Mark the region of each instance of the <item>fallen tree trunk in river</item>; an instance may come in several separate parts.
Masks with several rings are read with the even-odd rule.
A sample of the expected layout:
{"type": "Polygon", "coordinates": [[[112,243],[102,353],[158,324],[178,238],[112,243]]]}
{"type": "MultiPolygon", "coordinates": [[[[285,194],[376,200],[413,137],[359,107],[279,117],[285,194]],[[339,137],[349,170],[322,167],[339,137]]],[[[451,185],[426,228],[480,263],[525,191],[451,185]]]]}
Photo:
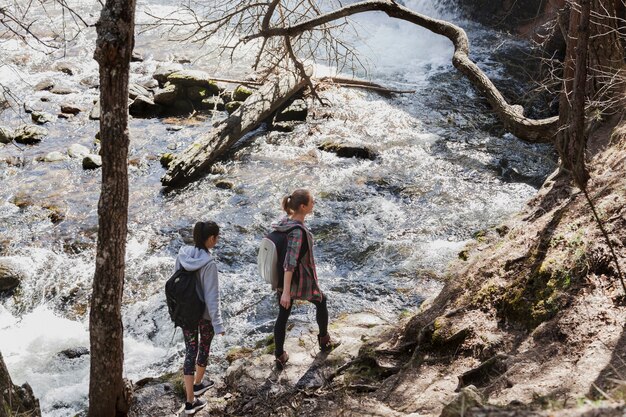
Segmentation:
{"type": "Polygon", "coordinates": [[[432,18],[410,10],[394,0],[367,0],[343,6],[335,10],[320,14],[306,21],[288,26],[264,27],[257,33],[244,37],[243,42],[258,38],[283,37],[295,37],[329,23],[360,13],[372,11],[381,11],[393,18],[410,22],[427,29],[436,34],[447,37],[454,44],[454,54],[452,60],[452,64],[469,79],[473,86],[479,90],[488,101],[504,125],[506,129],[522,140],[537,143],[544,143],[553,142],[558,127],[558,117],[552,117],[538,120],[525,117],[522,106],[509,104],[494,84],[487,76],[469,57],[469,40],[464,30],[458,26],[446,21],[432,18]]]}
{"type": "Polygon", "coordinates": [[[291,97],[305,86],[307,80],[294,73],[284,72],[272,78],[257,91],[245,100],[242,105],[225,120],[217,125],[211,131],[204,135],[172,160],[166,173],[161,180],[162,184],[166,186],[183,186],[205,174],[208,168],[243,136],[257,127],[291,97]]]}

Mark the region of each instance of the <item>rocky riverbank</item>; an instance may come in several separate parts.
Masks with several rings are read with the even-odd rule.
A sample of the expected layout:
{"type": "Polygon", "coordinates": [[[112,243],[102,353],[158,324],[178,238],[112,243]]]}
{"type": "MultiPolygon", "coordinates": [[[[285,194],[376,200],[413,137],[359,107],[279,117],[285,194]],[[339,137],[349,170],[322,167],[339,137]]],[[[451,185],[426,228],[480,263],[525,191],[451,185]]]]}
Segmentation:
{"type": "MultiPolygon", "coordinates": [[[[336,322],[333,330],[345,343],[327,357],[316,352],[314,335],[309,328],[292,328],[287,349],[294,354],[285,371],[279,373],[272,369],[271,347],[263,346],[252,352],[243,351],[226,372],[224,383],[206,396],[211,405],[200,415],[257,416],[566,416],[621,416],[625,412],[626,370],[623,359],[626,348],[623,325],[626,312],[625,295],[608,248],[583,194],[562,177],[551,177],[522,213],[479,236],[448,269],[445,287],[437,297],[424,303],[419,314],[391,326],[368,314],[349,316],[336,322]]],[[[611,124],[598,131],[591,140],[592,158],[592,180],[589,193],[617,252],[621,270],[626,269],[626,198],[626,124],[611,124]]]]}

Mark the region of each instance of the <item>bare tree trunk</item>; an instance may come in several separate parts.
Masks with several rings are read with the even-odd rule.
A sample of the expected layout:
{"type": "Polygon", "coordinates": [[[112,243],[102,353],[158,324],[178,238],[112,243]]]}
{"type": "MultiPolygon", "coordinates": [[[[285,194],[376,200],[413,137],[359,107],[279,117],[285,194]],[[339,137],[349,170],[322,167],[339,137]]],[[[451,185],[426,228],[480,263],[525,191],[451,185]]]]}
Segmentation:
{"type": "Polygon", "coordinates": [[[88,417],[106,417],[123,416],[127,414],[129,400],[122,377],[123,365],[123,330],[121,316],[121,306],[124,278],[128,207],[128,184],[127,159],[129,142],[128,121],[128,85],[130,60],[134,44],[134,26],[135,0],[107,0],[97,25],[97,42],[94,56],[100,67],[100,102],[102,115],[100,119],[100,134],[102,145],[102,186],[98,209],[99,223],[97,253],[90,314],[90,335],[91,357],[88,417]]]}

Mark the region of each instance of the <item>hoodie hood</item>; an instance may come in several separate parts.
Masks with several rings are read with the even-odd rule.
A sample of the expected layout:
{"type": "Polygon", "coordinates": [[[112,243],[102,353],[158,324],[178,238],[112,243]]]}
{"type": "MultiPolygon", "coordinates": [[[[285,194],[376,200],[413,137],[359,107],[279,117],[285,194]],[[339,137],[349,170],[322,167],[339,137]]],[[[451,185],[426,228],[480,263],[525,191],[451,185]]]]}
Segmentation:
{"type": "Polygon", "coordinates": [[[281,232],[286,232],[286,231],[295,227],[298,226],[304,227],[303,223],[296,220],[294,220],[288,217],[284,217],[284,218],[277,222],[271,224],[271,227],[275,230],[281,232]]]}
{"type": "Polygon", "coordinates": [[[212,261],[212,257],[207,251],[198,248],[194,246],[184,246],[180,248],[178,256],[178,260],[183,268],[188,271],[196,271],[200,269],[212,261]]]}

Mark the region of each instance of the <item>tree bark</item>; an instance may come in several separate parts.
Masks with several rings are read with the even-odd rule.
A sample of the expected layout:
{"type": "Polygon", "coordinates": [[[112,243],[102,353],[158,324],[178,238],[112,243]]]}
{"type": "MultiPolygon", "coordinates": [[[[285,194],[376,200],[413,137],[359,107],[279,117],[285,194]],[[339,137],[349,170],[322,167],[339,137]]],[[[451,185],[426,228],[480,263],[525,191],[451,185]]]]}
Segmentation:
{"type": "Polygon", "coordinates": [[[287,73],[283,72],[270,80],[254,93],[233,113],[228,118],[198,140],[180,154],[170,163],[168,170],[161,180],[162,184],[168,186],[182,186],[202,176],[214,161],[221,156],[244,135],[258,126],[262,121],[266,119],[292,96],[304,87],[306,80],[292,72],[287,73]]]}
{"type": "Polygon", "coordinates": [[[452,61],[453,65],[468,78],[473,85],[485,96],[507,130],[519,138],[529,142],[552,142],[557,132],[558,117],[536,120],[524,117],[522,107],[518,105],[510,105],[491,81],[484,73],[469,57],[469,39],[463,29],[449,22],[428,17],[404,7],[392,0],[370,0],[349,5],[293,26],[268,28],[245,38],[245,41],[260,37],[295,36],[313,29],[320,25],[356,14],[371,11],[382,11],[391,17],[410,22],[427,29],[434,33],[447,37],[453,43],[455,50],[452,61]]]}
{"type": "Polygon", "coordinates": [[[100,67],[100,100],[101,110],[100,127],[102,166],[102,184],[98,210],[99,224],[96,260],[90,315],[90,339],[91,355],[88,417],[104,417],[125,416],[128,410],[128,394],[122,377],[123,365],[123,330],[121,316],[121,306],[124,279],[128,208],[128,184],[127,161],[129,141],[128,122],[128,83],[131,54],[134,46],[134,26],[135,0],[107,0],[97,24],[97,41],[94,56],[100,67]]]}

